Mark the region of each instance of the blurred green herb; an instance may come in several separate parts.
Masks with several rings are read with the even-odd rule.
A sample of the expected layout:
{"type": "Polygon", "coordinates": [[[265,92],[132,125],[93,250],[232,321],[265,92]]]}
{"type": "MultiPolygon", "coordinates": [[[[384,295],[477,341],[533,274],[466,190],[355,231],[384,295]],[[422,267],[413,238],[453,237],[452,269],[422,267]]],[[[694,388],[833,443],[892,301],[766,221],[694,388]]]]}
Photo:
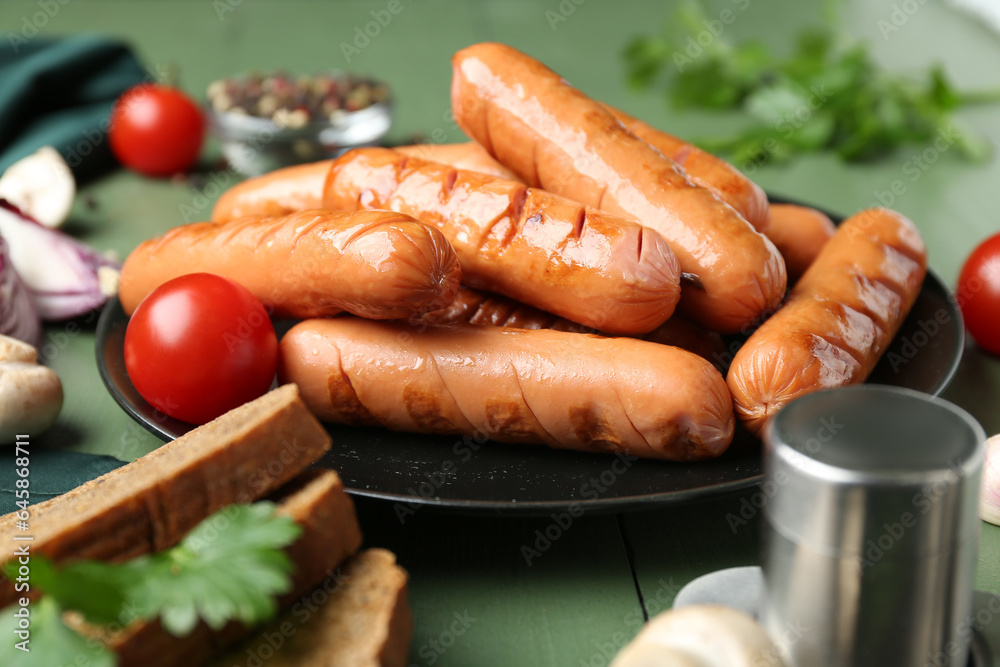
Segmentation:
{"type": "Polygon", "coordinates": [[[755,122],[745,130],[728,136],[706,138],[693,142],[707,150],[727,155],[737,164],[785,161],[801,153],[831,150],[847,161],[862,161],[880,158],[903,145],[923,145],[941,138],[967,159],[984,159],[990,151],[985,141],[962,128],[951,114],[965,104],[1000,101],[1000,89],[964,94],[955,89],[940,66],[932,67],[922,82],[887,71],[874,62],[865,44],[840,47],[837,33],[829,27],[800,33],[792,55],[778,59],[764,43],[755,41],[733,45],[724,37],[725,26],[736,18],[732,10],[716,19],[708,19],[698,3],[683,3],[662,34],[635,37],[626,47],[624,53],[630,84],[643,90],[666,86],[667,98],[676,108],[741,109],[755,122]]]}
{"type": "MultiPolygon", "coordinates": [[[[0,649],[0,665],[28,664],[27,658],[31,654],[31,664],[75,665],[77,656],[86,656],[92,665],[103,667],[115,664],[114,655],[71,631],[62,620],[62,611],[76,611],[88,622],[100,624],[119,622],[125,625],[136,619],[160,618],[163,627],[176,636],[188,634],[201,619],[215,630],[235,619],[251,626],[272,617],[276,610],[275,595],[289,590],[292,562],[282,549],[296,539],[302,530],[290,517],[276,515],[274,503],[260,502],[250,505],[232,505],[201,521],[176,547],[119,564],[83,560],[59,568],[40,555],[31,556],[30,586],[45,593],[41,600],[30,605],[30,654],[16,649],[11,641],[5,643],[6,652],[0,649]],[[33,662],[42,649],[52,660],[33,662]]],[[[0,611],[0,631],[16,621],[14,606],[0,611]]],[[[16,561],[4,567],[4,574],[12,580],[17,576],[16,561]]],[[[15,636],[13,625],[5,635],[15,636]]]]}
{"type": "Polygon", "coordinates": [[[3,609],[0,618],[0,632],[5,639],[0,645],[0,663],[6,667],[34,667],[40,665],[78,665],[85,664],[91,667],[114,667],[117,662],[116,657],[107,648],[95,642],[90,642],[67,626],[61,618],[63,608],[54,599],[44,598],[29,605],[30,621],[27,632],[31,633],[26,644],[21,643],[25,640],[17,634],[26,630],[14,614],[15,610],[13,606],[3,609]]]}

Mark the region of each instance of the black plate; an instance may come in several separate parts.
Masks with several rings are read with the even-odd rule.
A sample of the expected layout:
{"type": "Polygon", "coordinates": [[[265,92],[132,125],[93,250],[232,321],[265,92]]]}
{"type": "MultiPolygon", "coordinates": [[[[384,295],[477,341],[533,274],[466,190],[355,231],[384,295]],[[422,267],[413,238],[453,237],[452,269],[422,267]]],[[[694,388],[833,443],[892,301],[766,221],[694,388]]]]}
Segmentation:
{"type": "MultiPolygon", "coordinates": [[[[651,460],[628,461],[613,456],[455,438],[394,432],[381,429],[329,425],[334,446],[317,465],[337,469],[350,493],[394,501],[401,516],[421,506],[435,506],[460,511],[541,514],[578,505],[588,511],[615,511],[686,501],[751,486],[762,478],[759,441],[743,432],[721,458],[691,465],[651,460]]],[[[946,387],[959,363],[964,343],[964,323],[945,285],[933,272],[928,272],[918,299],[897,337],[870,377],[869,382],[905,387],[936,395],[946,387]]],[[[123,346],[127,318],[117,298],[106,306],[97,326],[97,361],[102,379],[113,397],[131,416],[153,433],[169,441],[194,427],[159,413],[140,397],[125,372],[123,346]]]]}

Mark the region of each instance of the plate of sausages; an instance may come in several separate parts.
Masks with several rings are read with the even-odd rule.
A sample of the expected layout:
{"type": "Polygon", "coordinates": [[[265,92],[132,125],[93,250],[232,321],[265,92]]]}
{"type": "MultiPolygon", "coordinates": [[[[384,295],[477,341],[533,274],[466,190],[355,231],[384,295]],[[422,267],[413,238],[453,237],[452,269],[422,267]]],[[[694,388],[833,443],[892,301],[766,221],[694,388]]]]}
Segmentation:
{"type": "Polygon", "coordinates": [[[210,222],[181,226],[139,245],[124,263],[119,300],[108,305],[98,326],[98,364],[106,386],[126,411],[160,437],[174,438],[192,427],[157,413],[138,395],[124,371],[123,344],[128,315],[154,287],[184,273],[203,271],[226,275],[255,293],[281,322],[278,382],[296,382],[305,402],[330,429],[334,445],[320,465],[336,468],[354,494],[393,500],[402,514],[424,505],[467,511],[545,513],[558,509],[618,510],[685,500],[745,487],[761,480],[759,433],[776,411],[799,396],[823,388],[869,381],[937,394],[948,384],[961,356],[965,329],[947,288],[926,265],[926,250],[914,223],[888,209],[868,209],[835,224],[816,209],[775,202],[730,164],[579,92],[538,61],[503,44],[476,44],[454,55],[452,101],[456,122],[474,141],[467,144],[355,149],[334,160],[283,169],[238,184],[219,198],[210,222]]]}

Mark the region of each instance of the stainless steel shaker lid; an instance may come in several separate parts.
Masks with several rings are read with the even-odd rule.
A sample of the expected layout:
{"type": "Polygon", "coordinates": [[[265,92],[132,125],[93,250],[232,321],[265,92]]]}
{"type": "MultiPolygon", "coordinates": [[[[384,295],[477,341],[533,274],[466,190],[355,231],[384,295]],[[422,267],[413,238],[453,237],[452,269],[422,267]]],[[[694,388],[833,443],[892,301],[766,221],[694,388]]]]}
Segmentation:
{"type": "Polygon", "coordinates": [[[860,555],[867,549],[872,535],[886,534],[899,555],[907,552],[919,558],[943,552],[974,535],[978,528],[978,517],[968,509],[977,505],[985,439],[983,428],[967,412],[944,400],[907,389],[875,385],[860,385],[816,392],[791,402],[772,419],[765,431],[765,516],[776,530],[794,543],[811,546],[834,555],[860,555]]]}

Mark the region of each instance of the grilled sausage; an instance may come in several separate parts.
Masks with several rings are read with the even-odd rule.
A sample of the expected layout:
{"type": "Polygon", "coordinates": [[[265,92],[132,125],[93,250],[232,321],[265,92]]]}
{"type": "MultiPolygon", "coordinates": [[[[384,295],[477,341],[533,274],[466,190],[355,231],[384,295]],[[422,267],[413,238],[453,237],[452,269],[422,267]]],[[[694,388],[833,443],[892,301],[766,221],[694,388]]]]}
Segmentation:
{"type": "Polygon", "coordinates": [[[361,425],[379,425],[395,430],[450,434],[485,435],[494,440],[516,443],[544,443],[552,447],[685,461],[719,456],[731,442],[734,424],[731,399],[721,375],[706,360],[680,349],[627,338],[611,338],[567,332],[467,326],[433,327],[419,333],[410,326],[344,317],[300,322],[283,337],[279,347],[279,379],[297,384],[307,404],[323,421],[361,425]]]}
{"type": "Polygon", "coordinates": [[[694,185],[673,161],[628,131],[603,106],[572,87],[541,63],[505,45],[488,43],[471,46],[453,56],[452,107],[458,125],[526,183],[615,214],[630,217],[662,234],[679,260],[682,271],[697,275],[700,285],[685,286],[682,307],[701,324],[719,332],[747,330],[765,313],[779,305],[785,293],[786,277],[783,261],[773,245],[727,204],[707,189],[694,185]]]}
{"type": "Polygon", "coordinates": [[[794,283],[802,276],[837,229],[830,218],[816,209],[799,205],[774,203],[770,207],[770,220],[766,234],[782,254],[790,282],[794,283]]]}
{"type": "Polygon", "coordinates": [[[734,358],[726,380],[734,399],[737,416],[754,432],[759,432],[769,418],[791,400],[819,389],[864,382],[896,333],[919,293],[926,271],[926,249],[913,223],[898,213],[878,208],[862,211],[843,223],[793,290],[785,306],[753,333],[734,358]]]}
{"type": "Polygon", "coordinates": [[[460,169],[479,172],[511,180],[517,180],[516,175],[497,161],[477,143],[473,142],[451,144],[424,144],[394,147],[398,151],[409,156],[445,164],[460,169]]]}
{"type": "MultiPolygon", "coordinates": [[[[481,326],[501,326],[530,329],[549,329],[582,333],[604,333],[502,296],[473,289],[463,285],[451,305],[443,309],[412,318],[410,323],[445,324],[466,323],[481,326]]],[[[705,358],[722,371],[721,363],[725,356],[725,346],[720,334],[705,329],[679,314],[675,315],[649,333],[642,336],[642,340],[679,347],[705,358]]]]}
{"type": "Polygon", "coordinates": [[[223,193],[213,208],[211,221],[220,222],[246,216],[281,216],[303,210],[321,208],[323,184],[333,160],[328,160],[284,168],[239,183],[223,193]]]}
{"type": "Polygon", "coordinates": [[[681,139],[656,128],[615,108],[604,105],[623,125],[626,129],[651,145],[672,160],[686,172],[691,181],[698,185],[709,189],[738,212],[759,232],[766,232],[769,220],[768,215],[769,203],[765,192],[730,163],[681,139]]]}
{"type": "Polygon", "coordinates": [[[223,223],[197,223],[174,228],[163,236],[143,242],[129,255],[123,267],[118,296],[126,312],[130,315],[146,295],[164,282],[181,275],[200,272],[215,273],[239,282],[272,309],[274,316],[300,318],[332,315],[344,310],[361,316],[379,319],[398,318],[443,307],[455,297],[462,276],[454,251],[440,232],[405,215],[385,211],[343,212],[309,210],[278,218],[242,218],[223,223]]]}
{"type": "Polygon", "coordinates": [[[470,324],[477,326],[497,326],[530,329],[552,329],[562,331],[573,331],[579,333],[597,333],[594,329],[519,302],[504,296],[482,291],[462,285],[452,303],[448,307],[410,318],[412,324],[424,323],[429,325],[470,324]]]}
{"type": "Polygon", "coordinates": [[[363,148],[349,152],[336,161],[325,184],[324,205],[343,210],[386,209],[404,213],[439,228],[457,252],[466,284],[500,293],[590,327],[620,334],[646,334],[670,317],[680,296],[679,267],[670,249],[659,234],[632,221],[596,211],[544,191],[525,187],[520,183],[413,158],[385,148],[363,148]]]}

